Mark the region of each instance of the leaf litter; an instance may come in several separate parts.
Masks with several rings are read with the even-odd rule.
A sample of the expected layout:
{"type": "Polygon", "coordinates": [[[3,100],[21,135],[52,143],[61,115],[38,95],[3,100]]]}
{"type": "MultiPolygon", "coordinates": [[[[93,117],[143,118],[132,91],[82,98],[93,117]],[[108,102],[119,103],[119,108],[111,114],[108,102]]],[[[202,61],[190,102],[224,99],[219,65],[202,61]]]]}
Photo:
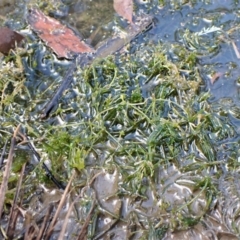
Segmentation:
{"type": "Polygon", "coordinates": [[[72,59],[74,54],[77,54],[94,52],[94,49],[88,45],[76,35],[73,31],[56,20],[43,14],[43,12],[35,8],[29,10],[28,18],[28,22],[33,30],[37,33],[40,38],[54,51],[59,58],[63,58],[72,59]]]}
{"type": "MultiPolygon", "coordinates": [[[[43,12],[36,8],[31,8],[27,18],[29,23],[31,27],[38,35],[56,54],[59,58],[63,58],[72,59],[74,54],[78,54],[94,52],[93,48],[85,43],[83,39],[80,39],[80,36],[76,36],[76,35],[71,29],[66,26],[62,25],[59,21],[50,17],[46,16],[43,12]]],[[[133,18],[133,0],[114,0],[113,6],[115,10],[120,16],[129,21],[130,25],[134,25],[132,18],[133,18]]]]}
{"type": "Polygon", "coordinates": [[[10,51],[11,50],[15,49],[15,47],[20,45],[24,38],[25,37],[15,31],[12,30],[6,27],[1,27],[0,30],[0,52],[4,54],[5,55],[7,55],[10,51]]]}

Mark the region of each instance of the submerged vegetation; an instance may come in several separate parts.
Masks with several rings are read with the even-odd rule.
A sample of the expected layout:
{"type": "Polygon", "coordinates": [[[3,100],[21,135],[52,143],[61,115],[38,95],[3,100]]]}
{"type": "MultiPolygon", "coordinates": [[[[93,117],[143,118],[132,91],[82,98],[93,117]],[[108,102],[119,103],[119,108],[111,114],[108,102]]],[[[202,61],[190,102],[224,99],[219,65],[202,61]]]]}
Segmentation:
{"type": "MultiPolygon", "coordinates": [[[[199,223],[212,208],[219,193],[216,183],[221,174],[222,161],[218,161],[217,152],[219,148],[218,144],[235,136],[235,132],[229,123],[227,117],[220,116],[212,110],[207,101],[210,94],[198,91],[202,82],[195,64],[195,57],[179,46],[175,46],[176,52],[181,57],[181,61],[175,63],[168,61],[163,47],[141,46],[134,55],[128,53],[95,62],[87,68],[76,72],[74,85],[65,95],[56,111],[48,121],[39,120],[38,115],[46,96],[51,96],[53,84],[31,66],[38,55],[36,51],[32,50],[32,58],[28,57],[23,61],[28,67],[25,77],[18,62],[18,53],[9,60],[5,59],[2,63],[1,74],[1,147],[10,138],[15,127],[21,122],[21,131],[31,139],[43,161],[50,162],[52,174],[65,185],[72,174],[74,168],[77,172],[72,184],[72,193],[75,197],[87,187],[91,192],[81,193],[79,216],[74,217],[75,222],[85,218],[89,208],[95,198],[98,203],[95,207],[93,218],[101,215],[103,219],[111,217],[111,225],[117,222],[115,228],[121,228],[121,224],[131,225],[125,236],[161,237],[167,230],[186,229],[199,223]],[[39,77],[36,90],[29,88],[34,80],[38,73],[39,77]],[[106,191],[104,203],[101,197],[101,191],[106,191]],[[106,186],[100,186],[106,180],[106,186]],[[107,187],[112,190],[103,190],[107,187]]],[[[16,182],[21,168],[15,166],[25,157],[29,168],[22,184],[22,199],[32,198],[33,192],[40,188],[40,183],[55,188],[50,182],[46,182],[45,172],[41,168],[41,163],[32,166],[34,155],[24,142],[19,142],[15,154],[11,179],[16,182]]],[[[89,225],[89,237],[113,231],[89,225]]],[[[10,184],[6,197],[6,203],[12,203],[15,184],[10,184]]],[[[31,202],[24,205],[25,208],[32,208],[31,202]]],[[[75,230],[81,228],[83,222],[79,222],[75,230]]],[[[44,203],[41,210],[46,209],[44,203]]],[[[35,215],[41,214],[36,210],[35,215]]]]}
{"type": "MultiPolygon", "coordinates": [[[[203,82],[197,66],[199,57],[218,51],[218,44],[207,47],[209,38],[203,34],[213,34],[217,38],[218,28],[204,28],[202,32],[194,33],[187,30],[177,32],[182,37],[185,47],[181,44],[131,44],[119,54],[96,60],[88,67],[76,71],[72,85],[64,94],[59,104],[48,119],[41,119],[40,114],[45,105],[56,89],[69,65],[69,61],[59,60],[40,42],[33,43],[29,42],[25,50],[18,50],[1,59],[0,78],[0,109],[1,113],[0,144],[2,149],[0,163],[3,170],[6,162],[13,151],[13,164],[8,182],[8,189],[5,195],[4,208],[1,224],[1,235],[33,238],[40,235],[39,229],[46,223],[50,224],[42,233],[43,238],[51,237],[61,239],[65,232],[69,239],[103,239],[108,237],[126,239],[165,239],[173,233],[176,239],[190,239],[189,230],[195,236],[204,236],[210,232],[212,237],[225,237],[233,240],[240,236],[239,223],[239,149],[238,130],[229,116],[229,105],[213,106],[209,104],[210,93],[203,90],[203,82]],[[19,209],[16,227],[9,226],[9,220],[13,219],[11,209],[19,209]],[[18,128],[15,147],[11,149],[10,140],[15,133],[18,128]]],[[[234,117],[239,118],[239,108],[231,108],[234,117]]],[[[180,1],[171,1],[177,9],[180,1]]],[[[3,171],[0,172],[0,182],[4,180],[3,171]]],[[[163,5],[167,1],[157,1],[163,5]]],[[[193,4],[197,1],[184,1],[193,4]]]]}

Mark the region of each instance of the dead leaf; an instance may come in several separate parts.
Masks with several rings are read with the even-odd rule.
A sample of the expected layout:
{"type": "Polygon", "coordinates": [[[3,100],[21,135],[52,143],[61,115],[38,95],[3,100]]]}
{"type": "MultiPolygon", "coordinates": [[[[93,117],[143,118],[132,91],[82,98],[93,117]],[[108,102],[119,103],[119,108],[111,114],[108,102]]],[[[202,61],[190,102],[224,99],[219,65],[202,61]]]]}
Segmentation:
{"type": "Polygon", "coordinates": [[[46,44],[56,53],[59,58],[66,58],[71,59],[73,53],[80,53],[93,52],[94,50],[80,39],[72,30],[63,25],[58,21],[50,17],[46,16],[38,9],[33,8],[29,12],[28,17],[28,21],[31,27],[46,44]]]}
{"type": "Polygon", "coordinates": [[[212,76],[210,80],[211,84],[213,84],[224,74],[220,72],[216,72],[218,73],[214,73],[212,76]]]}
{"type": "Polygon", "coordinates": [[[16,44],[18,45],[24,38],[23,36],[16,32],[6,27],[2,27],[1,29],[0,27],[0,52],[6,55],[8,54],[10,50],[15,48],[16,44]]]}
{"type": "Polygon", "coordinates": [[[133,23],[132,19],[133,15],[133,1],[131,0],[114,0],[114,10],[122,17],[129,21],[132,26],[133,23]]]}

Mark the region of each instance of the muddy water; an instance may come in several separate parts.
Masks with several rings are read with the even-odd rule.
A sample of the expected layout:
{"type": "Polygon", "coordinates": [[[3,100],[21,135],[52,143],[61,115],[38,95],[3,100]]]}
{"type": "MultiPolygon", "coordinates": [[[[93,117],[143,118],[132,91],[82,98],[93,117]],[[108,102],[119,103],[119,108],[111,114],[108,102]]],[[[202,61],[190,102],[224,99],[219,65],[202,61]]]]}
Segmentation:
{"type": "MultiPolygon", "coordinates": [[[[238,134],[240,133],[240,127],[239,71],[240,63],[238,55],[239,41],[239,27],[240,21],[239,16],[240,4],[236,1],[226,0],[220,1],[199,1],[191,4],[189,0],[184,6],[173,0],[163,7],[159,7],[156,1],[136,1],[136,8],[141,9],[155,17],[155,26],[142,38],[137,39],[135,43],[154,44],[160,43],[165,46],[165,50],[169,58],[174,62],[181,61],[181,57],[175,50],[174,46],[180,46],[196,54],[199,72],[203,80],[201,91],[209,91],[211,95],[210,102],[214,111],[219,112],[224,116],[229,116],[238,134]],[[220,76],[213,82],[214,75],[220,76]]],[[[198,191],[194,192],[193,186],[195,181],[200,181],[202,176],[195,177],[179,171],[178,167],[173,165],[166,169],[158,168],[155,177],[156,188],[145,182],[147,199],[139,201],[128,197],[119,198],[114,196],[110,205],[109,200],[101,202],[107,209],[112,206],[114,214],[119,214],[119,209],[122,209],[121,217],[131,216],[131,222],[126,225],[122,222],[117,224],[111,231],[108,236],[115,235],[115,239],[121,236],[127,239],[126,227],[145,225],[145,228],[152,228],[148,221],[153,218],[166,223],[171,222],[173,228],[175,223],[171,216],[159,207],[165,202],[169,203],[169,209],[179,205],[187,199],[192,202],[189,208],[183,206],[183,210],[197,216],[201,216],[202,211],[208,204],[204,193],[198,191]]],[[[162,239],[236,239],[239,234],[239,218],[238,214],[240,209],[239,168],[229,171],[227,164],[221,164],[223,175],[215,178],[217,171],[208,172],[207,170],[201,175],[213,178],[217,187],[221,194],[213,200],[209,213],[204,219],[189,230],[182,229],[174,232],[168,231],[162,239]]],[[[113,12],[112,1],[89,1],[59,1],[56,9],[47,6],[44,10],[73,28],[94,46],[115,33],[112,27],[124,28],[126,23],[113,12]]],[[[94,186],[99,191],[101,184],[105,184],[101,191],[107,191],[106,185],[112,188],[108,195],[116,195],[116,186],[121,182],[116,171],[112,174],[103,173],[97,179],[94,186]]],[[[240,152],[231,146],[231,141],[238,141],[239,135],[234,139],[230,139],[218,148],[219,152],[217,161],[224,160],[232,156],[237,160],[240,156],[240,152]]],[[[38,49],[39,66],[38,71],[54,79],[59,78],[59,74],[56,70],[48,69],[48,63],[42,61],[45,49],[38,49]]],[[[98,218],[99,223],[98,230],[102,232],[106,229],[111,218],[102,216],[98,218]]],[[[25,21],[15,22],[11,19],[6,23],[20,30],[25,21]]],[[[134,133],[129,138],[137,139],[142,137],[134,133]]],[[[145,230],[136,234],[134,238],[139,239],[145,230]]],[[[42,89],[46,89],[45,83],[39,82],[42,89]]],[[[105,196],[102,192],[96,192],[100,197],[105,196]]],[[[21,5],[14,5],[13,12],[21,5]]],[[[29,86],[34,88],[33,83],[29,82],[29,86]]],[[[65,63],[57,61],[59,65],[65,63]]],[[[118,161],[124,162],[124,158],[118,161]]],[[[107,148],[103,143],[103,148],[107,148]]],[[[31,4],[36,3],[32,0],[31,4]]],[[[6,6],[12,6],[2,3],[6,6]]],[[[101,160],[104,161],[104,155],[101,160]]],[[[31,73],[29,69],[29,77],[31,73]]],[[[106,151],[106,155],[110,154],[106,151]]]]}

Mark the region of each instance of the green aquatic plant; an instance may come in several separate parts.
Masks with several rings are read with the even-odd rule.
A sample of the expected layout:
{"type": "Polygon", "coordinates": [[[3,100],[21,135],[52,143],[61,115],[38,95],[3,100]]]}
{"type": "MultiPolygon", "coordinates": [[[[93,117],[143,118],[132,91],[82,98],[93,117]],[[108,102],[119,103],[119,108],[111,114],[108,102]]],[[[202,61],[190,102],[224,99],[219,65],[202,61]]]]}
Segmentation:
{"type": "MultiPolygon", "coordinates": [[[[66,181],[71,175],[73,168],[80,174],[76,180],[75,192],[90,186],[99,171],[111,172],[117,170],[119,174],[118,187],[116,196],[123,199],[130,198],[133,203],[133,211],[136,216],[141,215],[140,221],[148,222],[149,230],[143,230],[136,226],[138,231],[143,231],[146,237],[162,236],[169,229],[185,229],[199,222],[210,209],[210,205],[217,194],[215,183],[211,178],[211,169],[218,169],[221,163],[217,158],[217,143],[224,140],[235,136],[235,131],[225,116],[218,115],[207,102],[209,93],[199,93],[199,88],[202,83],[196,65],[196,55],[178,46],[173,50],[179,55],[181,61],[173,63],[169,61],[162,46],[141,48],[133,55],[129,54],[98,60],[91,65],[84,69],[78,68],[74,76],[75,80],[71,88],[64,94],[56,111],[48,120],[40,120],[38,115],[43,106],[44,99],[49,98],[55,90],[54,85],[60,80],[46,81],[46,73],[41,75],[42,69],[39,65],[35,75],[30,61],[25,61],[25,66],[29,71],[25,78],[21,78],[21,90],[17,86],[10,91],[5,90],[6,86],[18,76],[14,74],[2,86],[2,91],[5,95],[2,99],[2,107],[9,110],[2,115],[1,143],[3,147],[7,137],[11,136],[13,126],[22,123],[23,130],[34,143],[40,156],[40,164],[33,169],[25,181],[26,185],[30,183],[35,184],[44,183],[50,186],[41,167],[44,161],[48,161],[54,176],[61,181],[66,181]],[[146,205],[141,205],[148,200],[151,207],[159,214],[153,218],[145,212],[146,205]],[[37,87],[33,89],[32,76],[36,76],[37,87]],[[172,190],[179,192],[175,202],[170,200],[176,198],[172,190]],[[205,203],[194,210],[193,206],[198,205],[201,201],[205,203]]],[[[38,61],[39,53],[34,50],[29,58],[33,59],[32,64],[44,62],[44,60],[38,61]]],[[[20,154],[18,158],[26,157],[24,162],[31,162],[31,154],[20,154]]],[[[2,78],[6,77],[7,65],[0,72],[2,78]]],[[[61,68],[56,63],[52,63],[52,68],[61,68]]],[[[21,168],[16,164],[16,172],[21,168]]]]}

